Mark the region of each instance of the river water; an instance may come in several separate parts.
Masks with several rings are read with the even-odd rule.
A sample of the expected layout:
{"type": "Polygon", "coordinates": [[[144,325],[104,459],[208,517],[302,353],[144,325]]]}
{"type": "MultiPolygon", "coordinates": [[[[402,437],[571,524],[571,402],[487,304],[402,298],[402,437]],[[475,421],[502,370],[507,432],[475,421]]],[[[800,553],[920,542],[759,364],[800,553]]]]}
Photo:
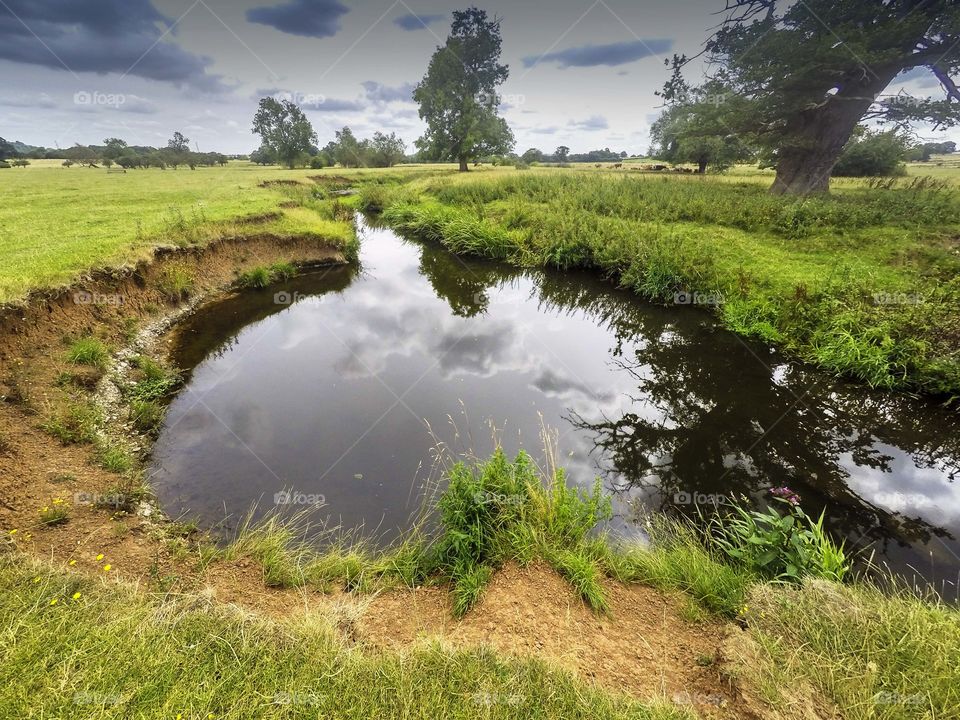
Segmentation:
{"type": "Polygon", "coordinates": [[[207,527],[233,524],[256,504],[257,513],[312,505],[320,519],[388,542],[405,529],[422,503],[438,440],[454,451],[490,452],[492,425],[508,453],[523,448],[540,458],[543,426],[555,431],[569,482],[588,487],[598,475],[615,500],[615,532],[638,533],[641,512],[709,511],[717,498],[744,496],[762,504],[770,488],[786,485],[798,492],[808,513],[825,512],[830,530],[857,550],[905,575],[927,579],[953,597],[960,567],[960,424],[955,414],[927,401],[875,392],[834,378],[725,331],[700,308],[652,306],[590,274],[524,271],[494,263],[456,257],[435,245],[402,238],[361,221],[361,266],[325,269],[260,292],[244,292],[207,305],[180,326],[174,336],[174,360],[190,373],[186,388],[173,400],[154,451],[151,482],[169,514],[196,517],[207,527]]]}

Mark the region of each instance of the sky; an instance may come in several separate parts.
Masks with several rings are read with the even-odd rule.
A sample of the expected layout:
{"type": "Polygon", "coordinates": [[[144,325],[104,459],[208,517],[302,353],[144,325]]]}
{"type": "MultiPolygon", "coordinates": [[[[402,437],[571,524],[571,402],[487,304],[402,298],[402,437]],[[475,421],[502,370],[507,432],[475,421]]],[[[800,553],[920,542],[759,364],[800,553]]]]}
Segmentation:
{"type": "MultiPolygon", "coordinates": [[[[405,140],[410,153],[424,126],[410,97],[433,52],[446,38],[453,10],[464,5],[429,0],[0,0],[0,137],[48,147],[101,143],[106,137],[120,137],[132,145],[164,146],[175,130],[190,138],[193,150],[245,154],[260,145],[250,128],[258,100],[266,94],[293,99],[304,108],[323,145],[345,124],[363,138],[376,131],[395,132],[405,140]]],[[[655,94],[670,74],[664,63],[674,52],[695,55],[721,18],[724,0],[475,0],[479,7],[502,19],[503,57],[511,72],[502,89],[502,113],[515,133],[517,153],[533,146],[549,152],[564,144],[577,153],[605,147],[641,155],[649,148],[649,128],[659,113],[660,100],[655,94]]],[[[901,81],[907,91],[925,96],[938,91],[933,76],[920,72],[901,81]]],[[[923,133],[927,140],[960,139],[960,134],[923,133]]]]}

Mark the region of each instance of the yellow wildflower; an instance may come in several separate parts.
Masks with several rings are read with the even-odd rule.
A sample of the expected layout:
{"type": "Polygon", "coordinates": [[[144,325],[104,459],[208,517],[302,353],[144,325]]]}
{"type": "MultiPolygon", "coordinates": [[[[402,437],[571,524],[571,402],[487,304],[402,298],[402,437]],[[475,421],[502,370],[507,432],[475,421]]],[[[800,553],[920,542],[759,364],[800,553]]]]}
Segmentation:
{"type": "Polygon", "coordinates": [[[71,559],[68,563],[69,566],[75,566],[77,562],[75,559],[71,559]]]}
{"type": "Polygon", "coordinates": [[[38,575],[37,577],[33,578],[33,583],[39,583],[41,579],[38,575]]]}
{"type": "Polygon", "coordinates": [[[59,599],[55,598],[50,601],[50,606],[53,606],[57,604],[59,599]]]}
{"type": "Polygon", "coordinates": [[[103,570],[108,573],[111,569],[113,567],[109,564],[103,566],[103,570]]]}
{"type": "Polygon", "coordinates": [[[105,555],[101,553],[96,556],[96,560],[99,561],[103,560],[104,556],[105,555]]]}
{"type": "Polygon", "coordinates": [[[76,592],[72,595],[72,599],[74,600],[78,600],[81,597],[81,593],[80,592],[76,592]]]}

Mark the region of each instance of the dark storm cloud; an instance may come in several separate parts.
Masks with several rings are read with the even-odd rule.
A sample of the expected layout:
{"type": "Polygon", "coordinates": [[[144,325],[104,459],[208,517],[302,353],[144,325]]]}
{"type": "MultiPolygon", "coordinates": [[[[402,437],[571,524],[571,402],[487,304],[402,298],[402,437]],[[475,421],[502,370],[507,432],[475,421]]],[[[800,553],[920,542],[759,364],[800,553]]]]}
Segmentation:
{"type": "Polygon", "coordinates": [[[337,0],[289,0],[283,4],[253,8],[247,11],[246,17],[249,22],[266,25],[289,34],[319,38],[334,36],[340,29],[340,17],[350,10],[337,0]]]}
{"type": "Polygon", "coordinates": [[[74,73],[93,72],[100,74],[116,73],[172,83],[208,91],[221,91],[226,89],[219,76],[206,74],[212,60],[192,54],[165,40],[165,36],[171,34],[173,21],[157,11],[149,0],[104,0],[94,3],[80,3],[73,0],[5,0],[0,6],[0,58],[16,62],[68,70],[74,73]]]}
{"type": "Polygon", "coordinates": [[[650,39],[600,45],[587,45],[549,53],[539,56],[529,56],[522,59],[524,66],[529,68],[542,63],[555,62],[562,68],[573,67],[618,66],[650,56],[670,52],[674,42],[669,39],[650,39]]]}
{"type": "Polygon", "coordinates": [[[407,31],[426,30],[430,24],[442,21],[447,17],[443,14],[438,14],[418,15],[410,13],[401,16],[393,20],[394,24],[407,31]]]}
{"type": "Polygon", "coordinates": [[[362,84],[368,98],[373,101],[385,103],[399,101],[411,102],[413,93],[416,86],[414,83],[404,83],[398,86],[387,86],[374,81],[367,81],[362,84]]]}

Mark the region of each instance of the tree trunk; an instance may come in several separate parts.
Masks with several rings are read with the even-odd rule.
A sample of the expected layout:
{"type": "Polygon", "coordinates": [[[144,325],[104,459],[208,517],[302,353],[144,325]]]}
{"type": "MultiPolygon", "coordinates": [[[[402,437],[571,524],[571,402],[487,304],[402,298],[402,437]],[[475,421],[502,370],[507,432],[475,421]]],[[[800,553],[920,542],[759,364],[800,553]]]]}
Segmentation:
{"type": "Polygon", "coordinates": [[[702,158],[698,163],[698,174],[702,175],[706,173],[708,162],[702,158]]]}
{"type": "Polygon", "coordinates": [[[463,157],[459,157],[459,172],[469,172],[468,162],[467,158],[463,157]]]}
{"type": "Polygon", "coordinates": [[[775,180],[771,189],[772,194],[804,196],[828,191],[832,171],[851,135],[875,99],[889,84],[897,74],[897,68],[880,72],[879,76],[872,71],[844,85],[842,89],[825,102],[809,110],[803,111],[787,124],[784,133],[787,142],[779,149],[775,180]]]}

